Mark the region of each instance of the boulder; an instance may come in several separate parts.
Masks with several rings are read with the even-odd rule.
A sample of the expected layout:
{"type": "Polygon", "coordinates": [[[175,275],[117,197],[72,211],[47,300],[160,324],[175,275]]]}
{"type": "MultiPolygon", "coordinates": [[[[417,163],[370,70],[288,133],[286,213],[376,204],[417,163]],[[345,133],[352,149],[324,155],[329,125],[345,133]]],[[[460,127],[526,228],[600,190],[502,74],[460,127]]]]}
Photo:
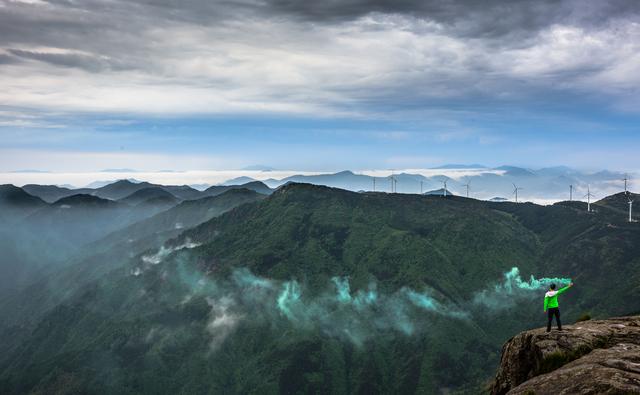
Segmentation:
{"type": "Polygon", "coordinates": [[[633,316],[580,322],[576,324],[564,326],[562,331],[553,330],[547,334],[545,327],[520,333],[505,343],[503,347],[501,362],[490,392],[497,395],[508,394],[619,394],[640,393],[640,316],[633,316]]]}

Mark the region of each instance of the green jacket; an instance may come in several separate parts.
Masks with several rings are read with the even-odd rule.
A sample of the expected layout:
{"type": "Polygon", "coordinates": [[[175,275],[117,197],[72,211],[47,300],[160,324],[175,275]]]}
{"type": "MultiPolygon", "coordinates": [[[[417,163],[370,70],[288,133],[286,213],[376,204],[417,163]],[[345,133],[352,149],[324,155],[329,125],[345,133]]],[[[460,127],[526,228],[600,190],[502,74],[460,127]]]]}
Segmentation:
{"type": "Polygon", "coordinates": [[[546,312],[548,308],[556,308],[559,306],[557,298],[559,294],[563,293],[564,292],[571,287],[567,286],[555,291],[551,290],[549,291],[545,294],[544,303],[544,311],[546,312]]]}

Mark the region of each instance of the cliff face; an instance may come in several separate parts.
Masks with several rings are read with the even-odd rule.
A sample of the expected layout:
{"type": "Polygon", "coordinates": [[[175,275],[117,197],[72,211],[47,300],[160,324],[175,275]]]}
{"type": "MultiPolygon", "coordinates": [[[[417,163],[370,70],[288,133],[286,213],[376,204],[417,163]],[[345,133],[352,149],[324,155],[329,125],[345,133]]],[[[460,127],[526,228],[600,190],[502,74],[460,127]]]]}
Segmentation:
{"type": "Polygon", "coordinates": [[[634,316],[581,322],[564,326],[562,332],[555,330],[547,334],[543,328],[523,332],[512,338],[503,346],[501,363],[491,388],[492,395],[515,394],[529,395],[560,394],[640,394],[640,316],[634,316]]]}

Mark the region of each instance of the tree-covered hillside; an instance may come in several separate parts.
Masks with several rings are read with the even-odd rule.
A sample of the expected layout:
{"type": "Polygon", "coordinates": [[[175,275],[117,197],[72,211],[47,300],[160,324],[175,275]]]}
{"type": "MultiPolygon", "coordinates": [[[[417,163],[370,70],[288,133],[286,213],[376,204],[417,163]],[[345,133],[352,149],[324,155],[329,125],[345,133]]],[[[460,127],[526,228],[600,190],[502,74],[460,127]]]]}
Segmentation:
{"type": "MultiPolygon", "coordinates": [[[[120,254],[121,265],[85,284],[24,328],[18,321],[3,329],[3,339],[23,329],[29,334],[18,338],[0,358],[0,393],[324,393],[478,393],[497,367],[501,344],[516,332],[543,324],[542,296],[548,283],[575,280],[576,286],[561,298],[564,321],[574,320],[584,312],[599,316],[639,311],[639,224],[625,222],[614,200],[596,203],[597,212],[588,213],[582,203],[567,202],[550,206],[487,202],[455,197],[353,192],[303,184],[289,184],[266,198],[244,204],[179,234],[175,238],[129,257],[120,254]]],[[[160,216],[111,238],[112,248],[126,248],[125,233],[163,223],[160,216]]]]}

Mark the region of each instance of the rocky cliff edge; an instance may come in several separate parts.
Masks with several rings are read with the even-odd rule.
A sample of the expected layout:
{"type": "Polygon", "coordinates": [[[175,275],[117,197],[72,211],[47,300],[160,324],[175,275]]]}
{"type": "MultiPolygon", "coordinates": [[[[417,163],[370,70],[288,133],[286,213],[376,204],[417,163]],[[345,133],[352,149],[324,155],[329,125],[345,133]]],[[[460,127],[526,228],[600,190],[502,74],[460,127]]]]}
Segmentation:
{"type": "Polygon", "coordinates": [[[503,347],[501,362],[494,381],[490,389],[491,395],[498,395],[593,394],[640,394],[640,316],[633,316],[597,320],[585,321],[563,327],[563,331],[553,330],[549,334],[543,328],[522,332],[506,342],[503,347]]]}

